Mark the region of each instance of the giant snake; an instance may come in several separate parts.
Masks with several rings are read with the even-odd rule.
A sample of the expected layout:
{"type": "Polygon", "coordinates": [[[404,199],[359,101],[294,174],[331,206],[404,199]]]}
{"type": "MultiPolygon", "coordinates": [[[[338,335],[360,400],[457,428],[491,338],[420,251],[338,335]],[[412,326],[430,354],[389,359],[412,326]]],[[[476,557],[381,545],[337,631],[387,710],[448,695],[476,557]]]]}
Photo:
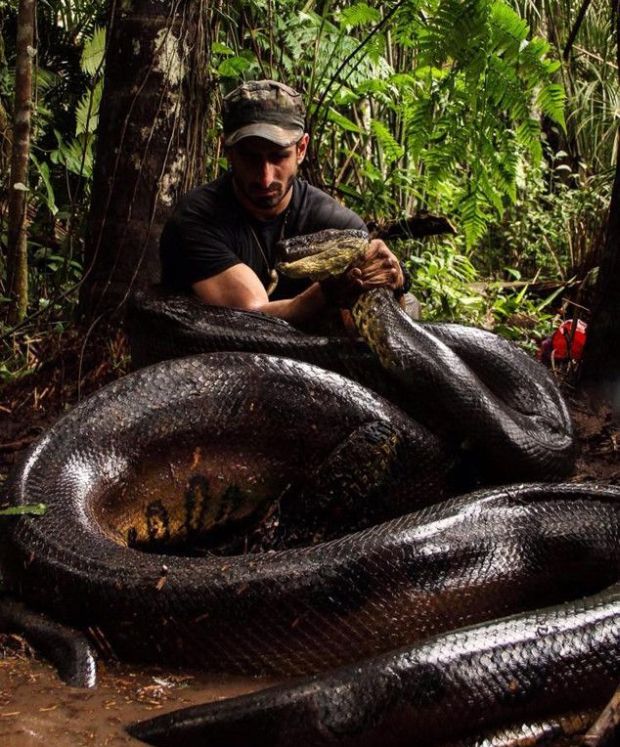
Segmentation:
{"type": "MultiPolygon", "coordinates": [[[[411,322],[384,289],[365,293],[353,308],[354,318],[389,374],[381,376],[375,359],[362,344],[304,336],[280,322],[228,310],[203,310],[188,300],[143,302],[143,319],[159,317],[185,329],[194,352],[219,336],[226,352],[169,360],[140,370],[101,390],[65,416],[34,446],[8,483],[12,504],[46,503],[46,515],[13,519],[4,526],[1,560],[4,585],[30,607],[46,612],[56,623],[91,630],[107,649],[127,658],[247,672],[316,673],[293,685],[169,715],[130,728],[131,733],[154,744],[265,745],[444,745],[487,732],[488,744],[508,743],[527,722],[535,734],[563,733],[579,709],[604,704],[620,678],[620,601],[617,588],[620,553],[620,490],[612,487],[520,484],[450,499],[461,462],[472,460],[483,477],[516,480],[562,477],[572,466],[572,434],[564,403],[546,372],[511,345],[481,330],[411,322]],[[341,375],[343,371],[388,394],[426,422],[421,425],[379,395],[341,375]],[[244,352],[252,340],[271,354],[244,352]],[[331,362],[337,374],[313,364],[331,362]],[[442,441],[425,426],[439,427],[442,441]]],[[[166,344],[165,322],[152,345],[166,344]]]]}

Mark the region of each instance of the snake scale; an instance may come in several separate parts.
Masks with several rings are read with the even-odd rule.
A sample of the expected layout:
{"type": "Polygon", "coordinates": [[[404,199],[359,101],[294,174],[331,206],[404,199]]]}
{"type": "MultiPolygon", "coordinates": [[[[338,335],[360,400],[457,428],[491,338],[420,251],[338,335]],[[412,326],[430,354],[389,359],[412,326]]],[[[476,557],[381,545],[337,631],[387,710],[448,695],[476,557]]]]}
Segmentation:
{"type": "Polygon", "coordinates": [[[570,422],[563,402],[548,374],[512,346],[483,331],[448,325],[419,325],[406,318],[386,291],[364,293],[352,313],[371,346],[303,335],[283,323],[254,314],[199,308],[188,299],[142,301],[140,330],[159,329],[150,346],[138,343],[134,350],[141,363],[170,355],[219,347],[229,351],[160,362],[107,386],[67,414],[35,445],[10,480],[8,494],[12,504],[47,503],[44,517],[21,516],[5,524],[0,552],[4,585],[30,607],[47,612],[57,623],[91,631],[107,650],[125,658],[238,671],[307,675],[295,684],[168,715],[130,727],[130,734],[157,745],[514,745],[568,731],[581,721],[583,708],[601,707],[620,680],[620,489],[609,486],[518,484],[451,498],[464,457],[475,462],[477,476],[519,481],[562,477],[571,469],[573,450],[570,422]],[[245,346],[262,342],[266,352],[250,353],[245,346]],[[407,413],[380,396],[392,393],[407,413]]]}

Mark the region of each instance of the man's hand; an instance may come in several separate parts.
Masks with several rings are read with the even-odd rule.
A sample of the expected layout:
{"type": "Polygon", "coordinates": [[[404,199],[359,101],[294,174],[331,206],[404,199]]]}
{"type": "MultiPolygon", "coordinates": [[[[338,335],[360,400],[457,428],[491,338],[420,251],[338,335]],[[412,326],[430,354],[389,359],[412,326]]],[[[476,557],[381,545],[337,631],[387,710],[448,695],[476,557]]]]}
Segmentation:
{"type": "Polygon", "coordinates": [[[397,258],[387,247],[383,241],[377,239],[370,242],[363,261],[339,277],[329,279],[313,285],[294,298],[270,302],[263,286],[256,274],[245,264],[239,263],[214,276],[198,282],[192,286],[195,295],[208,304],[268,313],[295,324],[305,322],[324,309],[326,303],[343,308],[351,308],[362,291],[384,286],[396,290],[403,285],[403,275],[397,258]]]}
{"type": "Polygon", "coordinates": [[[370,243],[363,260],[338,278],[330,278],[320,283],[326,297],[332,305],[351,308],[360,293],[373,288],[386,287],[396,291],[403,286],[404,278],[398,259],[381,239],[374,239],[370,243]]]}
{"type": "Polygon", "coordinates": [[[381,239],[374,239],[370,243],[363,262],[346,273],[359,288],[360,292],[366,290],[377,287],[386,287],[397,290],[403,286],[404,278],[398,259],[381,239]]]}

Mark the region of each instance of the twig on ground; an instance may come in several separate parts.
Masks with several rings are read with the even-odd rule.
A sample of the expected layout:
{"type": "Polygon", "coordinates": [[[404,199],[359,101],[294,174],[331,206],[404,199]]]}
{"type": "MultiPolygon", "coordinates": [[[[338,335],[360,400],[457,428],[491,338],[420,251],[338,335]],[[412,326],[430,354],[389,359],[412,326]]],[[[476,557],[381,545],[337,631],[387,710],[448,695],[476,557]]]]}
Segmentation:
{"type": "Polygon", "coordinates": [[[618,744],[620,736],[620,685],[612,698],[593,725],[584,737],[583,742],[584,747],[612,747],[618,744]]]}

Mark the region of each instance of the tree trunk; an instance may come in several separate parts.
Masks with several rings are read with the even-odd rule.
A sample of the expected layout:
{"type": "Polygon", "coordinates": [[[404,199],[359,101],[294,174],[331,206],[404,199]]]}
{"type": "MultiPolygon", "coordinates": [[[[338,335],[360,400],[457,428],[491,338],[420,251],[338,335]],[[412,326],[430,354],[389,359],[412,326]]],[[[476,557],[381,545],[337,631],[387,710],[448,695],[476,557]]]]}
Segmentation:
{"type": "MultiPolygon", "coordinates": [[[[617,154],[616,172],[613,186],[605,240],[600,263],[594,304],[582,366],[581,381],[588,388],[597,387],[611,399],[615,410],[620,412],[620,148],[617,154]]],[[[617,41],[617,59],[620,67],[620,0],[612,0],[612,9],[617,41]]],[[[620,143],[620,126],[617,135],[617,142],[620,143]]]]}
{"type": "Polygon", "coordinates": [[[80,309],[83,317],[92,318],[102,315],[117,315],[132,290],[149,285],[159,279],[158,242],[162,226],[181,193],[197,183],[204,173],[204,122],[212,87],[208,72],[209,47],[207,0],[126,0],[112,3],[109,15],[105,73],[92,194],[85,251],[85,275],[80,294],[80,309]]]}
{"type": "MultiPolygon", "coordinates": [[[[5,193],[7,189],[10,169],[10,162],[12,146],[12,123],[9,116],[0,98],[0,192],[5,193]]],[[[3,77],[7,74],[8,66],[5,55],[3,18],[0,15],[0,76],[3,77]]]]}
{"type": "Polygon", "coordinates": [[[10,178],[8,194],[7,279],[7,289],[10,300],[8,315],[9,324],[23,320],[27,312],[28,296],[27,221],[26,217],[32,102],[32,59],[34,55],[35,0],[19,0],[17,26],[14,123],[10,178]]]}

